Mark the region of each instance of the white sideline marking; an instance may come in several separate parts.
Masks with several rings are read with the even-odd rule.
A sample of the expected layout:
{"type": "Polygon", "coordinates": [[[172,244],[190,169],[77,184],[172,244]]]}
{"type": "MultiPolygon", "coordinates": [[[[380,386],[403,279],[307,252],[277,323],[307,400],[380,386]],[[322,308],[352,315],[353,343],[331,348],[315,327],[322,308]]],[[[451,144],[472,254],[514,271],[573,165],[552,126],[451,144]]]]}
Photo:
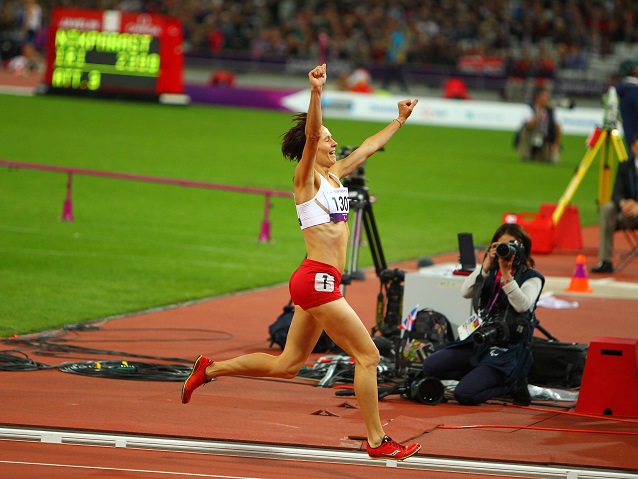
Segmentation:
{"type": "MultiPolygon", "coordinates": [[[[364,452],[273,445],[254,443],[232,443],[221,441],[184,439],[161,436],[123,435],[92,432],[77,432],[65,430],[36,429],[4,426],[0,425],[0,440],[26,441],[41,442],[52,434],[59,434],[63,445],[94,445],[115,447],[119,444],[126,444],[127,448],[150,451],[166,451],[282,460],[303,461],[372,466],[378,465],[378,461],[373,460],[364,452]]],[[[454,473],[467,473],[487,475],[507,475],[512,477],[537,478],[566,478],[567,473],[576,474],[579,479],[638,479],[638,474],[620,470],[593,468],[579,468],[551,465],[472,460],[468,459],[451,459],[423,456],[413,456],[404,462],[398,463],[396,467],[414,470],[435,471],[454,473]]],[[[236,479],[232,476],[210,475],[180,473],[181,475],[236,479]]],[[[176,474],[162,471],[147,471],[159,474],[176,474]]]]}
{"type": "Polygon", "coordinates": [[[638,300],[638,283],[624,282],[610,278],[592,279],[590,275],[588,279],[589,286],[594,291],[591,293],[585,293],[569,292],[565,291],[571,282],[571,278],[561,277],[546,277],[546,282],[543,291],[544,293],[551,292],[562,295],[591,297],[602,298],[629,299],[638,300]]]}
{"type": "Polygon", "coordinates": [[[201,477],[224,479],[263,479],[263,478],[240,476],[235,476],[208,474],[192,473],[138,469],[119,468],[88,466],[65,464],[59,464],[32,462],[0,460],[0,463],[14,465],[37,466],[92,470],[102,470],[124,472],[167,475],[178,476],[201,477]]]}

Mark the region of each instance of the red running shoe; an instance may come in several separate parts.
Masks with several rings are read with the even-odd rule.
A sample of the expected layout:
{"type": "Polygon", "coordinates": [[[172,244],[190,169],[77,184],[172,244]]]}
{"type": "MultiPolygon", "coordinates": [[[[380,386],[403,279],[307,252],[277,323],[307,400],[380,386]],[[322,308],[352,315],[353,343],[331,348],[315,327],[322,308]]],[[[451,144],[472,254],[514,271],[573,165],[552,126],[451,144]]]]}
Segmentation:
{"type": "Polygon", "coordinates": [[[384,437],[380,446],[373,448],[366,442],[366,447],[368,455],[373,459],[403,460],[412,456],[418,452],[421,448],[420,444],[416,443],[405,446],[393,440],[386,435],[384,437]]]}
{"type": "Polygon", "coordinates": [[[214,361],[202,355],[200,355],[196,360],[190,374],[183,384],[181,395],[182,404],[187,404],[190,400],[194,390],[204,384],[211,381],[206,379],[205,372],[207,366],[211,365],[214,361]]]}

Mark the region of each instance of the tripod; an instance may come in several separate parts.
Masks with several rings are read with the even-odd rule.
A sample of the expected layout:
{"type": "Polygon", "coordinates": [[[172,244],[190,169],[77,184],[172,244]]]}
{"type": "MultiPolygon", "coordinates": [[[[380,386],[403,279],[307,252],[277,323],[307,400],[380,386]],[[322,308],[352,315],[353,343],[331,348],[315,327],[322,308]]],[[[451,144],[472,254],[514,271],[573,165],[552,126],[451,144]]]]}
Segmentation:
{"type": "Polygon", "coordinates": [[[378,331],[385,336],[392,336],[398,329],[401,320],[403,291],[404,271],[398,270],[388,270],[373,212],[371,201],[368,189],[365,185],[365,179],[360,168],[358,174],[347,178],[343,184],[349,188],[350,208],[354,213],[352,232],[349,245],[350,254],[346,272],[342,275],[341,291],[344,296],[346,287],[353,279],[364,280],[363,273],[357,269],[363,224],[374,264],[376,276],[380,279],[381,289],[377,297],[376,324],[372,330],[372,336],[378,331]]]}
{"type": "Polygon", "coordinates": [[[362,223],[365,231],[375,268],[375,273],[379,277],[382,271],[388,269],[381,243],[373,212],[369,191],[365,184],[365,179],[361,173],[344,179],[344,184],[349,190],[349,196],[350,210],[354,212],[351,237],[349,243],[349,260],[342,278],[342,293],[345,297],[345,286],[353,280],[364,280],[363,273],[358,269],[359,253],[362,236],[362,223]]]}
{"type": "Polygon", "coordinates": [[[598,206],[610,200],[612,184],[612,172],[615,155],[619,161],[625,161],[628,157],[621,135],[616,127],[618,114],[617,105],[618,104],[616,91],[614,87],[610,87],[606,98],[606,109],[603,127],[596,127],[587,141],[587,150],[563,195],[560,199],[553,213],[552,218],[554,225],[558,224],[566,207],[570,202],[586,173],[600,150],[601,158],[598,195],[598,206]]]}

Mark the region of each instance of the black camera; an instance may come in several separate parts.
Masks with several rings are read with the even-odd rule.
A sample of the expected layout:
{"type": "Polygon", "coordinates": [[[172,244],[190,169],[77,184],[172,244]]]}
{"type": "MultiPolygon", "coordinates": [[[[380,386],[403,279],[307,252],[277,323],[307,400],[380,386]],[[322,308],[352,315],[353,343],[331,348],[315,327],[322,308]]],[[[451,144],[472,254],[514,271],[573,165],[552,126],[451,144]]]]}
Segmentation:
{"type": "Polygon", "coordinates": [[[358,146],[353,146],[345,145],[347,146],[342,146],[337,153],[337,159],[341,160],[349,156],[352,152],[358,148],[358,146]]]}
{"type": "Polygon", "coordinates": [[[474,341],[478,346],[501,344],[511,342],[516,342],[523,338],[527,332],[530,326],[530,320],[526,318],[525,313],[517,313],[512,311],[508,308],[505,313],[496,317],[488,317],[474,333],[474,341]]]}
{"type": "Polygon", "coordinates": [[[442,401],[444,397],[445,389],[442,383],[439,379],[432,377],[427,377],[423,378],[418,378],[410,383],[409,398],[423,404],[431,405],[435,405],[442,401]]]}
{"type": "Polygon", "coordinates": [[[403,282],[405,278],[405,270],[396,269],[388,270],[390,269],[385,269],[380,272],[380,280],[384,282],[388,282],[392,281],[397,282],[403,282]]]}
{"type": "Polygon", "coordinates": [[[384,302],[383,294],[380,292],[377,298],[377,324],[383,323],[383,325],[379,330],[383,336],[395,338],[399,333],[399,325],[401,324],[404,287],[405,271],[398,269],[385,269],[380,271],[379,276],[381,283],[386,289],[387,304],[385,306],[385,316],[383,316],[384,302]]]}
{"type": "Polygon", "coordinates": [[[412,400],[424,404],[431,405],[435,405],[444,400],[445,388],[441,381],[437,378],[433,377],[426,377],[422,370],[408,369],[407,374],[407,379],[399,388],[403,398],[412,400]]]}
{"type": "MultiPolygon", "coordinates": [[[[344,179],[343,184],[350,189],[360,189],[364,187],[367,180],[365,176],[365,169],[367,161],[364,161],[360,166],[347,176],[344,179]]],[[[336,155],[338,160],[344,159],[353,153],[360,146],[351,146],[347,145],[340,148],[336,155]]],[[[378,151],[385,151],[385,147],[381,147],[378,151]]]]}
{"type": "Polygon", "coordinates": [[[513,268],[519,266],[522,262],[525,255],[525,248],[519,241],[512,240],[508,242],[498,243],[495,250],[497,257],[507,260],[514,257],[512,264],[513,268]]]}

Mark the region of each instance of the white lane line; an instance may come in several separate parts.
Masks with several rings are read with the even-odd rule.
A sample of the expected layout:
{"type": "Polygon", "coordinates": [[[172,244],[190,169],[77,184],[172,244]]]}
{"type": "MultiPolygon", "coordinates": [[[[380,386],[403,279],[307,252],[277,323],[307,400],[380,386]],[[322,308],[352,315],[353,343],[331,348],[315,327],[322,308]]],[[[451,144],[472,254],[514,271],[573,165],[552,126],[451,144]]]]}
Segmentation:
{"type": "Polygon", "coordinates": [[[32,466],[51,467],[90,470],[101,470],[121,472],[152,474],[178,476],[201,477],[221,479],[265,479],[255,477],[222,475],[210,474],[190,473],[170,471],[165,471],[138,469],[102,467],[65,464],[58,464],[34,462],[14,461],[0,460],[0,464],[32,466]]]}
{"type": "MultiPolygon", "coordinates": [[[[319,462],[339,464],[379,465],[379,461],[373,461],[362,451],[321,449],[306,447],[281,446],[256,443],[244,443],[176,438],[163,436],[125,435],[109,433],[87,432],[79,432],[67,430],[35,429],[0,425],[0,439],[19,441],[45,442],[70,445],[94,445],[112,447],[123,447],[141,450],[163,451],[260,458],[267,459],[319,462]]],[[[638,479],[638,474],[622,470],[538,464],[514,463],[465,459],[450,459],[422,456],[414,456],[398,465],[395,461],[386,461],[386,466],[420,470],[445,472],[501,475],[505,474],[511,477],[560,478],[564,478],[569,474],[577,474],[578,479],[638,479]]],[[[228,476],[206,476],[210,477],[230,477],[228,476]]]]}

